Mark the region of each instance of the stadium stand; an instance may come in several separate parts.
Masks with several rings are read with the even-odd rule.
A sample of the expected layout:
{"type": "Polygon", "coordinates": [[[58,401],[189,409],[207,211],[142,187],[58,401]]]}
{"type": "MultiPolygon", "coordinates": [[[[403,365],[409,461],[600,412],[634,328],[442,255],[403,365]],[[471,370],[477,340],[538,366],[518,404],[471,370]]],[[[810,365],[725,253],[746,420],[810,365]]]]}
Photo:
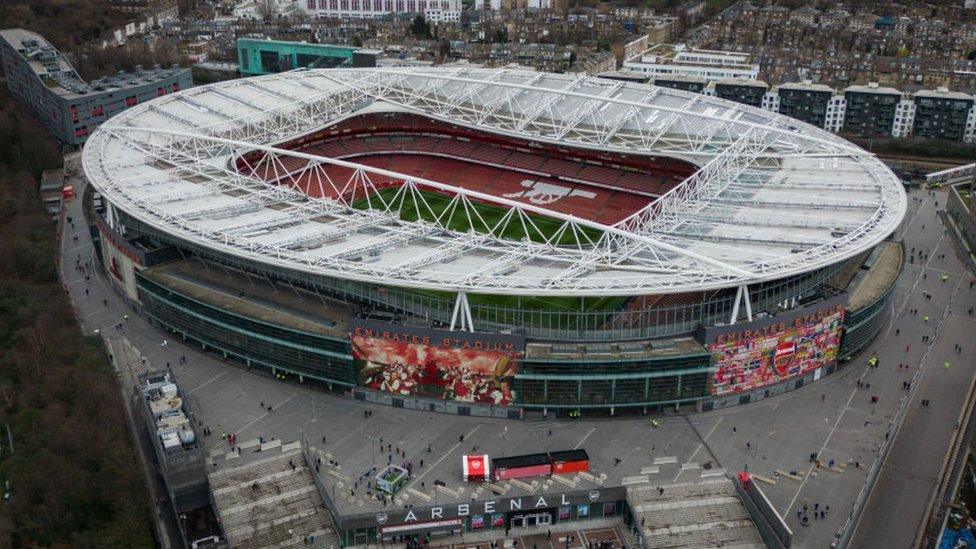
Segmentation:
{"type": "MultiPolygon", "coordinates": [[[[349,119],[318,134],[283,146],[308,153],[351,161],[541,206],[607,224],[615,223],[646,205],[692,173],[693,167],[675,160],[612,156],[591,151],[559,149],[538,144],[538,151],[528,150],[502,136],[491,135],[411,115],[364,115],[349,119]]],[[[309,195],[335,198],[339,195],[326,184],[320,190],[320,176],[306,170],[306,161],[291,157],[268,163],[259,153],[238,160],[238,168],[268,181],[295,187],[309,195]]],[[[323,170],[338,188],[345,187],[354,170],[328,165],[323,170]]],[[[374,179],[373,183],[383,187],[394,182],[374,179]]]]}
{"type": "Polygon", "coordinates": [[[296,449],[238,467],[216,471],[209,475],[214,502],[225,533],[231,546],[239,548],[288,547],[304,547],[309,545],[310,535],[315,537],[314,547],[339,547],[339,539],[331,516],[324,505],[300,450],[296,449]]]}
{"type": "Polygon", "coordinates": [[[635,521],[641,528],[642,547],[660,549],[678,548],[723,547],[742,549],[766,547],[730,479],[723,475],[698,482],[680,483],[660,486],[644,485],[628,487],[628,501],[634,513],[635,521]]]}
{"type": "Polygon", "coordinates": [[[687,292],[683,293],[639,296],[629,300],[622,310],[614,316],[610,322],[619,327],[628,327],[664,324],[674,321],[674,318],[669,318],[669,311],[684,306],[691,306],[695,304],[705,302],[718,296],[720,292],[687,292]]]}

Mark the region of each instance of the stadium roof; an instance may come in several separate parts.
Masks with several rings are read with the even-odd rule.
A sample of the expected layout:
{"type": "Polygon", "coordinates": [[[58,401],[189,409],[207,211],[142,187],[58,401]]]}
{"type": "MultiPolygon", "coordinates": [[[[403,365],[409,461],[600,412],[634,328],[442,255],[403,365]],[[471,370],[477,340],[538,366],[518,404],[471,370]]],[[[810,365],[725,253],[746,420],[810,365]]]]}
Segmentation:
{"type": "Polygon", "coordinates": [[[495,69],[418,67],[387,69],[307,70],[217,83],[168,95],[130,109],[106,122],[92,135],[84,149],[84,169],[91,183],[116,207],[149,226],[197,246],[286,269],[363,282],[404,287],[518,295],[628,295],[706,290],[781,278],[833,264],[872,247],[893,232],[904,216],[907,201],[900,180],[872,155],[823,130],[777,114],[707,96],[653,86],[577,76],[495,69]],[[545,208],[359,164],[275,147],[360,112],[411,112],[499,134],[599,150],[671,156],[699,165],[698,172],[635,214],[611,226],[545,208]],[[375,200],[364,210],[341,199],[311,198],[292,186],[271,184],[236,171],[234,160],[251,151],[262,151],[278,165],[302,166],[284,175],[320,173],[326,163],[354,168],[354,178],[337,184],[370,190],[372,177],[400,179],[404,193],[433,188],[450,197],[457,210],[477,217],[476,204],[488,202],[508,210],[503,222],[530,225],[541,215],[561,221],[560,233],[545,241],[509,240],[496,227],[470,233],[451,230],[443,219],[406,222],[392,205],[375,200]],[[575,235],[574,244],[565,245],[565,234],[575,235]]]}

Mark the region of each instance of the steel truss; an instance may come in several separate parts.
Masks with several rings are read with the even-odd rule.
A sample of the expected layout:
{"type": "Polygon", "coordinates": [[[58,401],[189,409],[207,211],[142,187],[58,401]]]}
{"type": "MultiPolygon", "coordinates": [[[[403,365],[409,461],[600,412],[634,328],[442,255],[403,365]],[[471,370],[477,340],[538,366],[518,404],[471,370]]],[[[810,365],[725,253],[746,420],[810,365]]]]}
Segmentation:
{"type": "MultiPolygon", "coordinates": [[[[302,71],[195,88],[134,108],[104,125],[91,138],[84,152],[86,174],[112,204],[148,225],[225,252],[311,273],[387,285],[513,295],[631,295],[740,287],[816,269],[859,253],[889,235],[904,215],[905,197],[898,181],[876,158],[829,134],[783,117],[697,95],[582,77],[498,70],[426,69],[302,71]],[[287,150],[276,145],[336,123],[368,105],[371,110],[408,112],[508,135],[610,151],[690,158],[701,166],[695,174],[623,221],[612,226],[534,205],[349,161],[287,150]],[[825,211],[818,219],[741,218],[742,210],[825,211]],[[478,205],[488,203],[506,210],[500,219],[485,220],[478,205]],[[165,128],[141,124],[142,113],[154,113],[169,121],[165,128]],[[558,231],[542,231],[536,223],[539,216],[560,221],[558,231]],[[218,122],[196,124],[192,112],[211,112],[218,122]],[[431,205],[431,193],[450,198],[446,207],[431,205]],[[397,258],[397,251],[411,246],[425,251],[397,258]],[[816,166],[827,166],[836,181],[825,181],[816,166]],[[743,228],[763,228],[766,234],[744,236],[743,228]],[[164,190],[147,193],[148,179],[164,190]],[[235,108],[212,107],[217,99],[235,108]]],[[[467,330],[471,326],[460,312],[455,319],[467,330]]],[[[458,312],[467,307],[459,296],[458,312]]]]}

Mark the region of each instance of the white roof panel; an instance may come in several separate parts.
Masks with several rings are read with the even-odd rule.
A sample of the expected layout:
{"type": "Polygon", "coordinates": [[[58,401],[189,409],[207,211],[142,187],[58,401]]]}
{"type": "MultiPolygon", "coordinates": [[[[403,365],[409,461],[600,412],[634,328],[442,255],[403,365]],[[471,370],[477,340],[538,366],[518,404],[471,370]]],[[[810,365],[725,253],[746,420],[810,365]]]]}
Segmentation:
{"type": "Polygon", "coordinates": [[[236,255],[321,276],[413,288],[518,295],[626,295],[699,291],[783,278],[831,265],[871,248],[892,233],[905,215],[905,194],[900,182],[878,159],[835,135],[777,114],[707,96],[639,84],[612,82],[582,76],[462,67],[415,67],[382,69],[308,70],[218,83],[161,97],[123,112],[95,131],[84,150],[85,173],[107,200],[146,225],[219,253],[236,255]],[[699,171],[631,217],[613,225],[440,182],[275,146],[321,129],[361,110],[419,113],[484,132],[567,147],[680,159],[697,165],[699,171]],[[361,184],[392,179],[409,188],[433,189],[463,208],[486,202],[513,212],[513,218],[544,216],[563,224],[568,234],[594,231],[608,235],[597,243],[514,241],[502,234],[461,232],[445,218],[416,223],[377,203],[366,209],[343,198],[309,198],[236,171],[234,158],[253,151],[310,170],[315,163],[337,164],[363,174],[361,184]]]}

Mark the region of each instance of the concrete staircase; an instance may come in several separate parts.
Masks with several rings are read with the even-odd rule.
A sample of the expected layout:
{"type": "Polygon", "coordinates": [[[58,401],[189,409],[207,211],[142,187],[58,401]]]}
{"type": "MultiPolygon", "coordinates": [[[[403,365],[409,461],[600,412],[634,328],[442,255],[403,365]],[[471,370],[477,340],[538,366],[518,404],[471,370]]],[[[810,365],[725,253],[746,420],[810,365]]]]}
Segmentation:
{"type": "Polygon", "coordinates": [[[658,486],[644,485],[628,488],[628,499],[642,533],[642,544],[644,548],[683,548],[718,547],[740,549],[765,547],[760,537],[737,493],[731,480],[724,476],[697,482],[662,485],[663,493],[659,491],[658,486]]]}
{"type": "Polygon", "coordinates": [[[325,507],[315,485],[312,473],[307,467],[300,450],[296,449],[241,466],[214,472],[210,476],[211,489],[224,532],[232,548],[285,548],[298,547],[339,548],[339,538],[331,516],[325,507]],[[311,545],[305,543],[310,535],[316,539],[311,545]]]}

